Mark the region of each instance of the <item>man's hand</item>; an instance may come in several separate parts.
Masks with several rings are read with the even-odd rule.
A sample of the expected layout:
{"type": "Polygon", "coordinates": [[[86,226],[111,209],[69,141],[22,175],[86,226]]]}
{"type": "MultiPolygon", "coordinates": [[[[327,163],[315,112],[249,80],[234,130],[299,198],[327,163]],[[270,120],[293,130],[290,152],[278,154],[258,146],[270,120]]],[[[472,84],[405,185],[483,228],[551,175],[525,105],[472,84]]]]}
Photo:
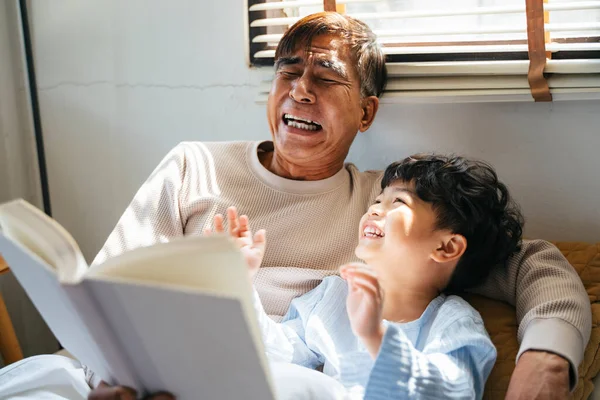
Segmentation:
{"type": "MultiPolygon", "coordinates": [[[[243,215],[239,217],[235,207],[228,207],[227,212],[228,226],[229,234],[234,240],[239,247],[247,263],[251,280],[256,276],[263,259],[266,246],[266,235],[265,230],[259,230],[253,236],[249,226],[249,221],[247,216],[243,215]]],[[[224,218],[220,213],[214,216],[214,231],[217,233],[225,233],[224,223],[224,218]]],[[[212,230],[208,228],[204,230],[204,234],[208,235],[212,234],[212,230]]]]}
{"type": "Polygon", "coordinates": [[[521,355],[519,359],[512,375],[506,397],[506,399],[512,400],[519,399],[527,400],[544,399],[567,399],[569,396],[569,362],[560,356],[551,353],[540,351],[527,351],[521,355]]]}
{"type": "Polygon", "coordinates": [[[382,323],[383,293],[375,272],[363,264],[358,263],[346,264],[340,268],[341,277],[345,279],[348,283],[347,311],[354,334],[361,338],[373,358],[377,356],[384,336],[385,328],[382,323]]]}
{"type": "MultiPolygon", "coordinates": [[[[105,382],[101,382],[96,389],[92,390],[88,396],[88,400],[137,400],[136,392],[132,389],[121,386],[108,386],[105,382]]],[[[175,400],[175,397],[167,393],[158,393],[156,394],[150,395],[144,398],[144,400],[175,400]]]]}

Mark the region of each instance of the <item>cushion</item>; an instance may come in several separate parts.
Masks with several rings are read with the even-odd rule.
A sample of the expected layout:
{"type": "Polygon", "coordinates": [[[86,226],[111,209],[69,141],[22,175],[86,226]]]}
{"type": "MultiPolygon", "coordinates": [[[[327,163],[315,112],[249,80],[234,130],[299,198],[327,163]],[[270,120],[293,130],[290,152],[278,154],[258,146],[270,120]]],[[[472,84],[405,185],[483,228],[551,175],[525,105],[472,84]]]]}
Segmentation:
{"type": "MultiPolygon", "coordinates": [[[[592,311],[592,330],[590,340],[585,351],[584,359],[579,368],[579,379],[572,398],[578,400],[588,399],[594,387],[592,379],[599,373],[600,367],[600,243],[594,244],[578,242],[553,242],[561,251],[578,273],[582,280],[590,299],[592,311]]],[[[516,355],[518,351],[516,313],[513,307],[505,303],[485,298],[481,296],[469,294],[464,297],[480,312],[491,338],[497,349],[498,355],[497,361],[486,384],[484,399],[498,400],[504,399],[515,364],[516,355]]]]}

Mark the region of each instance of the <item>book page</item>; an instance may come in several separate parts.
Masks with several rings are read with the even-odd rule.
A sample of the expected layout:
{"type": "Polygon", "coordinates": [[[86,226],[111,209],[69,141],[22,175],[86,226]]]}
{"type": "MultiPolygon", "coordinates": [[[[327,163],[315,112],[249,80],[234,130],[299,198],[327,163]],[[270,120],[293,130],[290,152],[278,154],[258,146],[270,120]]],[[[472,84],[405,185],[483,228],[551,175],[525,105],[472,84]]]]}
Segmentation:
{"type": "Polygon", "coordinates": [[[58,281],[54,269],[46,263],[43,259],[32,253],[26,248],[0,233],[0,251],[11,266],[11,270],[59,342],[80,361],[85,364],[105,379],[114,376],[119,376],[121,380],[131,386],[137,385],[137,381],[126,366],[117,348],[118,344],[110,339],[111,335],[97,307],[93,305],[90,295],[84,291],[80,284],[64,288],[58,281]]]}
{"type": "Polygon", "coordinates": [[[135,365],[136,373],[147,392],[162,390],[170,391],[179,399],[214,399],[227,400],[250,399],[273,399],[269,378],[262,364],[264,350],[253,340],[245,311],[240,300],[227,296],[218,296],[183,287],[102,280],[86,280],[83,284],[90,289],[101,302],[104,314],[121,342],[128,359],[135,365]]]}
{"type": "Polygon", "coordinates": [[[85,278],[90,279],[100,279],[120,281],[142,282],[159,286],[173,286],[194,288],[222,295],[238,297],[249,291],[249,285],[247,267],[239,250],[228,236],[222,235],[214,235],[206,237],[199,236],[176,238],[166,243],[159,243],[149,247],[135,249],[108,260],[102,264],[91,267],[85,278]]]}
{"type": "MultiPolygon", "coordinates": [[[[86,280],[97,280],[138,284],[171,290],[193,291],[200,293],[236,299],[240,302],[253,341],[260,352],[262,368],[266,370],[267,364],[262,340],[253,303],[252,290],[248,275],[247,266],[240,251],[227,235],[214,235],[206,237],[187,237],[174,239],[173,241],[131,251],[109,260],[101,265],[92,267],[86,276],[86,280]]],[[[100,304],[104,299],[96,298],[100,304]]]]}
{"type": "Polygon", "coordinates": [[[20,199],[0,205],[0,227],[6,236],[20,243],[43,260],[49,266],[55,269],[59,281],[65,283],[78,283],[87,272],[88,266],[77,244],[70,234],[57,222],[29,203],[24,200],[20,199]]]}

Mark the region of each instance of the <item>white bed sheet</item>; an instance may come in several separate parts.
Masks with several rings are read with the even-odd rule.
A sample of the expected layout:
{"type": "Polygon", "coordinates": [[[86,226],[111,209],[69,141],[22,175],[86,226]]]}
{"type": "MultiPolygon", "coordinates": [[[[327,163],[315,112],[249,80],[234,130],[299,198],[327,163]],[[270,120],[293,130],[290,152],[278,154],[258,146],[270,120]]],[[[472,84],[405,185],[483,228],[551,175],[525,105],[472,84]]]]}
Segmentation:
{"type": "MultiPolygon", "coordinates": [[[[0,370],[0,400],[86,400],[90,390],[85,378],[85,370],[78,361],[69,357],[69,353],[62,353],[66,355],[41,355],[27,358],[4,368],[0,370]]],[[[348,391],[338,382],[332,378],[320,372],[291,364],[276,363],[271,365],[274,388],[278,400],[353,400],[362,398],[362,393],[360,389],[348,391]]]]}

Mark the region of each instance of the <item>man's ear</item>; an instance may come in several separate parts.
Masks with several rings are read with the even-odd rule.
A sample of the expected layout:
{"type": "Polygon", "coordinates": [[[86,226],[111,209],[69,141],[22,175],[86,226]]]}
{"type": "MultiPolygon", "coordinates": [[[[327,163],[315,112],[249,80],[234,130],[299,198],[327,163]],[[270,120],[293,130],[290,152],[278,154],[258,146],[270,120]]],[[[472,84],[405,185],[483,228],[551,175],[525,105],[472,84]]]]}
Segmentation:
{"type": "Polygon", "coordinates": [[[456,261],[463,255],[467,247],[467,241],[464,236],[457,234],[450,234],[443,237],[439,246],[432,252],[431,257],[433,260],[439,263],[446,263],[456,261]]]}
{"type": "Polygon", "coordinates": [[[361,119],[361,123],[359,129],[360,132],[365,132],[370,127],[373,122],[379,106],[379,98],[375,96],[370,96],[361,100],[362,110],[363,114],[361,119]]]}

